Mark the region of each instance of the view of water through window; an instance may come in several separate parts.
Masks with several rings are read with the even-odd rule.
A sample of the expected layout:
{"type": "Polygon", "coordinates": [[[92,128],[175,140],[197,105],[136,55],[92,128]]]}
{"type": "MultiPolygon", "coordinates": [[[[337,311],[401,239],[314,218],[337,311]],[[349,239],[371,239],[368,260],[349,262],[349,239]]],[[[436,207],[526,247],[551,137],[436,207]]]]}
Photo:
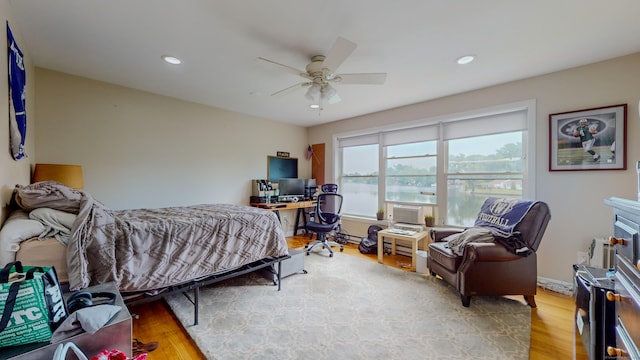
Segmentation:
{"type": "Polygon", "coordinates": [[[379,203],[379,192],[383,190],[385,203],[414,204],[418,206],[436,204],[438,191],[444,191],[447,204],[438,204],[438,212],[446,225],[469,226],[473,225],[481,205],[487,197],[521,198],[523,193],[524,172],[524,156],[522,147],[524,131],[511,132],[452,139],[446,142],[445,169],[437,169],[437,158],[444,155],[436,153],[437,141],[432,141],[386,146],[386,159],[378,160],[378,145],[344,147],[342,156],[343,162],[341,192],[344,197],[343,213],[368,217],[374,217],[379,207],[385,207],[379,203]],[[384,166],[386,177],[380,180],[378,168],[384,166]]]}

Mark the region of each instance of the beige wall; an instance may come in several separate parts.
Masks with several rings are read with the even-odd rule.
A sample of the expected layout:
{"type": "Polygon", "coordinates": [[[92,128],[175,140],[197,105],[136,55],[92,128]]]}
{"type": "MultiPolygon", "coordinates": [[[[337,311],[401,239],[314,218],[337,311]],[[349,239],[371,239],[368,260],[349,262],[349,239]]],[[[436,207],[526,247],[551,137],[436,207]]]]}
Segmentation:
{"type": "Polygon", "coordinates": [[[9,201],[15,184],[28,182],[30,178],[30,170],[35,154],[35,143],[34,139],[36,126],[35,99],[34,92],[35,74],[29,54],[27,45],[22,39],[20,27],[13,19],[11,6],[7,0],[1,0],[0,5],[0,19],[3,25],[8,21],[15,39],[24,55],[27,81],[27,138],[25,143],[27,158],[23,158],[17,161],[13,160],[9,150],[9,111],[7,78],[8,80],[7,47],[7,38],[4,29],[1,44],[4,56],[0,56],[0,70],[1,78],[5,79],[0,86],[0,114],[1,121],[0,130],[0,198],[1,203],[0,224],[6,216],[6,205],[9,201]]]}
{"type": "Polygon", "coordinates": [[[250,180],[266,178],[267,155],[275,155],[277,151],[285,151],[299,159],[299,177],[310,177],[310,162],[303,157],[307,145],[305,128],[254,117],[56,72],[36,67],[38,78],[36,86],[37,110],[40,114],[36,142],[38,146],[37,162],[82,164],[85,178],[85,190],[112,209],[174,206],[205,203],[230,203],[249,204],[250,180]]]}
{"type": "Polygon", "coordinates": [[[636,199],[636,179],[635,162],[640,159],[640,142],[635,140],[640,132],[638,113],[638,100],[640,96],[640,53],[617,59],[523,80],[373,114],[314,127],[309,129],[309,143],[327,143],[327,161],[326,168],[327,180],[335,176],[333,159],[334,151],[332,142],[334,135],[374,127],[381,127],[389,124],[426,119],[504,104],[532,99],[536,100],[537,111],[536,140],[536,198],[549,204],[552,214],[552,218],[538,253],[538,271],[540,276],[563,281],[571,282],[572,270],[571,265],[577,262],[577,252],[586,250],[592,238],[609,236],[612,231],[612,210],[603,204],[604,199],[613,196],[636,199]],[[627,126],[627,171],[617,171],[548,172],[549,144],[548,114],[617,104],[628,103],[627,126]]]}

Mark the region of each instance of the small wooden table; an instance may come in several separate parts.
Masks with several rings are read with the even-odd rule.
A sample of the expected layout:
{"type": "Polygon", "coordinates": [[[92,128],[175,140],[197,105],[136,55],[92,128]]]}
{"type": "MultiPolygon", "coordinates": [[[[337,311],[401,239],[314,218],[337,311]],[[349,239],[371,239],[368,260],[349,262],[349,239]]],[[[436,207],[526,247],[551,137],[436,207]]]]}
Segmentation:
{"type": "Polygon", "coordinates": [[[378,231],[378,262],[382,264],[383,262],[384,246],[384,242],[383,240],[385,237],[391,239],[391,254],[396,255],[396,240],[406,241],[410,241],[412,250],[411,255],[412,260],[411,270],[416,272],[416,253],[419,242],[428,237],[428,231],[422,231],[418,232],[410,231],[405,231],[397,229],[386,229],[378,231]]]}

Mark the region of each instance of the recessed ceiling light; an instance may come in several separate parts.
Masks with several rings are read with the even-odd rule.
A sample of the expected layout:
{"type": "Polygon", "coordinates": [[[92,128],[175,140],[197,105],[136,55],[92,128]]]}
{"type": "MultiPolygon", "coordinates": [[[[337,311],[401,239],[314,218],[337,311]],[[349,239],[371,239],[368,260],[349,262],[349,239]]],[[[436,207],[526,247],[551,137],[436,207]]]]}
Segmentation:
{"type": "Polygon", "coordinates": [[[467,56],[463,56],[457,59],[457,63],[462,65],[472,63],[470,62],[474,61],[475,57],[474,55],[465,55],[467,56]]]}
{"type": "Polygon", "coordinates": [[[166,62],[170,64],[177,65],[181,64],[182,62],[180,59],[173,56],[165,55],[164,54],[161,58],[166,62]]]}
{"type": "Polygon", "coordinates": [[[309,107],[312,109],[318,109],[320,106],[317,104],[311,104],[309,107]]]}

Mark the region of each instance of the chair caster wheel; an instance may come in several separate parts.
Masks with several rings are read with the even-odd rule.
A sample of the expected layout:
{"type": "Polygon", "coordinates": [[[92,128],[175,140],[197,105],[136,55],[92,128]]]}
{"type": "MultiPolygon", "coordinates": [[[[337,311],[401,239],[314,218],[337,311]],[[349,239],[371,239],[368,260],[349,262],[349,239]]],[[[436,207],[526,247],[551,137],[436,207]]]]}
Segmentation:
{"type": "Polygon", "coordinates": [[[344,248],[340,248],[340,252],[343,252],[344,248]]]}
{"type": "Polygon", "coordinates": [[[306,255],[309,256],[310,254],[310,252],[307,252],[306,255]]]}
{"type": "Polygon", "coordinates": [[[333,257],[334,254],[332,252],[329,256],[329,257],[333,257]]]}

